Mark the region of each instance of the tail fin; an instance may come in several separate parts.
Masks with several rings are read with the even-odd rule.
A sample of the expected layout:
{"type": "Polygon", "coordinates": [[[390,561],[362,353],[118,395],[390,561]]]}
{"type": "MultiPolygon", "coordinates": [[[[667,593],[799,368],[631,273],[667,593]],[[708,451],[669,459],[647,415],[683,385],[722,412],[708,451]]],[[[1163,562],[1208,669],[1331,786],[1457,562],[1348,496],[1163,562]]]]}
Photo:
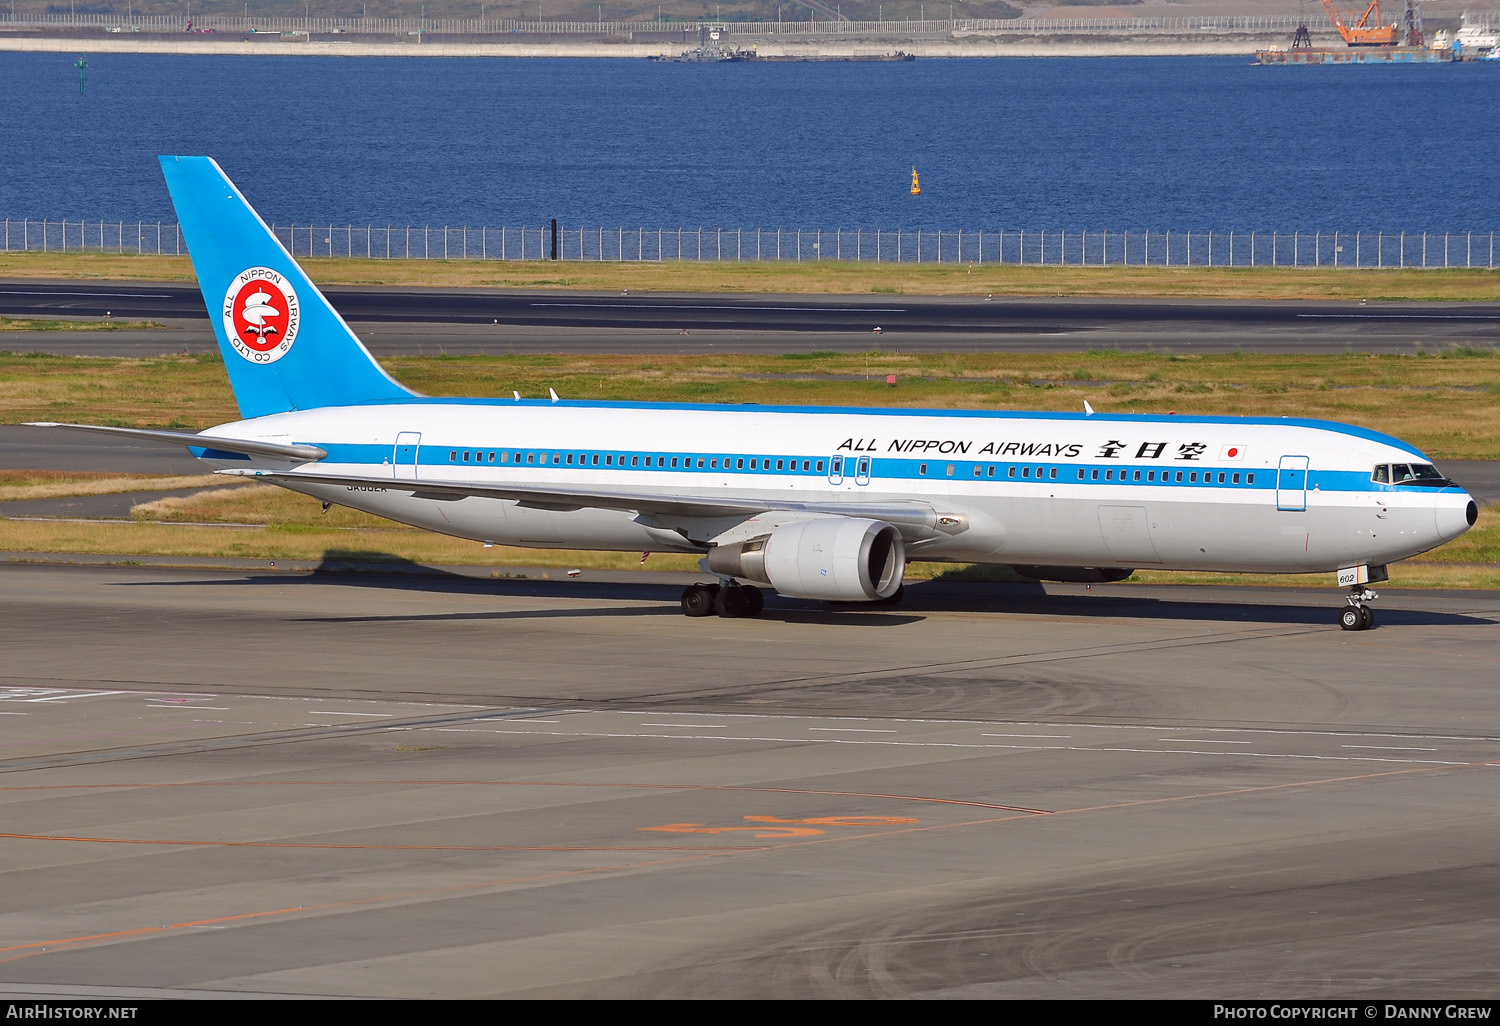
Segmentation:
{"type": "Polygon", "coordinates": [[[214,161],[204,156],[161,156],[160,161],[241,414],[245,419],[294,410],[412,398],[414,394],[389,377],[214,161]]]}

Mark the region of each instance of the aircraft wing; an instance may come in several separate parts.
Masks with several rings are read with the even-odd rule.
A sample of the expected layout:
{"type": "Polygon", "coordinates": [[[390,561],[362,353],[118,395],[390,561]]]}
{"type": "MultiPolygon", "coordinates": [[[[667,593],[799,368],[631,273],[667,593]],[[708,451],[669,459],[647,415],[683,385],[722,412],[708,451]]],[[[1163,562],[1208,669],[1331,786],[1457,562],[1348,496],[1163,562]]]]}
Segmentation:
{"type": "Polygon", "coordinates": [[[328,452],[320,447],[304,444],[285,444],[247,439],[237,439],[186,432],[50,422],[29,422],[26,426],[61,428],[118,435],[150,441],[181,444],[214,452],[248,456],[264,456],[303,461],[316,461],[326,458],[328,452]]]}
{"type": "Polygon", "coordinates": [[[622,490],[602,490],[527,484],[501,484],[431,480],[398,480],[388,477],[267,471],[245,468],[218,471],[223,475],[261,479],[294,487],[298,484],[377,487],[407,493],[419,498],[455,500],[471,496],[513,500],[524,506],[560,511],[595,508],[684,517],[716,517],[747,516],[774,511],[869,518],[901,525],[937,528],[942,519],[930,505],[917,502],[864,503],[858,502],[800,502],[754,497],[721,496],[710,498],[698,495],[622,490]]]}

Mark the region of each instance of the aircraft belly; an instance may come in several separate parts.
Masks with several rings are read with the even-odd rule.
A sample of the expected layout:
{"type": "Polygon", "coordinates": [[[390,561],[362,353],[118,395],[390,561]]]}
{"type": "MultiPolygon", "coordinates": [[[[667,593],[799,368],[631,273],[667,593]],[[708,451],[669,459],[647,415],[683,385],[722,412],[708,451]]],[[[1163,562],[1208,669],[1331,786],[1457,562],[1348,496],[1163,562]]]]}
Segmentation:
{"type": "MultiPolygon", "coordinates": [[[[1185,500],[1161,497],[1127,498],[1115,503],[1101,503],[1095,495],[997,502],[996,517],[1005,524],[1007,533],[1003,562],[1023,564],[1109,566],[1244,572],[1302,572],[1333,569],[1351,557],[1340,506],[1310,504],[1307,511],[1281,512],[1258,493],[1240,501],[1185,500]]],[[[962,535],[942,545],[924,549],[913,558],[964,559],[962,535]]]]}

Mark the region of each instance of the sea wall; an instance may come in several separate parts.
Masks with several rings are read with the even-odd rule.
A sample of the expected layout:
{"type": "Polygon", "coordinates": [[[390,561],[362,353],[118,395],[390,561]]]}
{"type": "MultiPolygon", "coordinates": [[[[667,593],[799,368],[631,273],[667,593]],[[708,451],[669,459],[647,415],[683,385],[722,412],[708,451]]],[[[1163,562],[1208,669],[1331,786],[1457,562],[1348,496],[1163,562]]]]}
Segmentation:
{"type": "MultiPolygon", "coordinates": [[[[684,47],[649,43],[582,41],[576,42],[356,42],[314,37],[298,41],[247,39],[224,35],[192,35],[179,39],[116,37],[59,37],[0,34],[0,51],[88,54],[221,54],[255,56],[447,57],[580,58],[638,58],[680,54],[684,47]]],[[[1063,39],[1007,39],[969,36],[949,39],[831,40],[812,42],[756,42],[758,54],[774,57],[834,58],[889,54],[898,50],[922,58],[1194,56],[1234,55],[1252,57],[1256,50],[1288,45],[1283,37],[1242,36],[1203,38],[1078,37],[1063,39]]]]}

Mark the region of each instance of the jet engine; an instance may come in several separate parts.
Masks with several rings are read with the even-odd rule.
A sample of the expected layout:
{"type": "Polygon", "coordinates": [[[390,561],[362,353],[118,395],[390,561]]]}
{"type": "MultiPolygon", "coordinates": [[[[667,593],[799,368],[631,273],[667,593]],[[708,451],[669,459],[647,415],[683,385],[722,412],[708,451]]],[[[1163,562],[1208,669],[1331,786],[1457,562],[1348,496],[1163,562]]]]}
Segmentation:
{"type": "Polygon", "coordinates": [[[833,517],[804,520],[781,526],[762,538],[712,548],[708,556],[708,569],[723,575],[767,584],[784,596],[831,601],[875,601],[890,598],[901,587],[905,564],[905,549],[900,533],[890,524],[875,520],[833,517]]]}

